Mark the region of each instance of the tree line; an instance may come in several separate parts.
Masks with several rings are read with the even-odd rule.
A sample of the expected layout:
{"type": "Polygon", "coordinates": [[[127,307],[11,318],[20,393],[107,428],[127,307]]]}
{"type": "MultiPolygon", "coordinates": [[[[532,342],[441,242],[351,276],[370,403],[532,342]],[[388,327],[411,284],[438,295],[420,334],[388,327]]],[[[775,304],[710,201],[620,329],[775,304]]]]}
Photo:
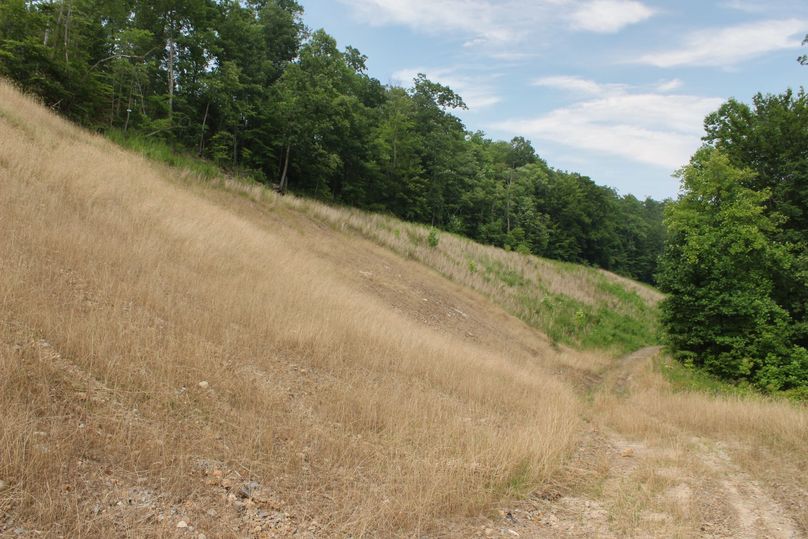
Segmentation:
{"type": "Polygon", "coordinates": [[[452,111],[466,107],[460,94],[419,74],[409,88],[383,85],[366,72],[366,57],[350,45],[342,50],[324,30],[311,31],[303,24],[303,6],[292,0],[4,0],[0,5],[0,72],[62,114],[92,129],[157,140],[212,161],[229,170],[309,196],[391,214],[513,250],[602,267],[652,283],[664,240],[663,203],[622,195],[582,175],[554,169],[538,157],[530,142],[519,136],[509,141],[490,140],[484,133],[469,131],[452,111]]]}

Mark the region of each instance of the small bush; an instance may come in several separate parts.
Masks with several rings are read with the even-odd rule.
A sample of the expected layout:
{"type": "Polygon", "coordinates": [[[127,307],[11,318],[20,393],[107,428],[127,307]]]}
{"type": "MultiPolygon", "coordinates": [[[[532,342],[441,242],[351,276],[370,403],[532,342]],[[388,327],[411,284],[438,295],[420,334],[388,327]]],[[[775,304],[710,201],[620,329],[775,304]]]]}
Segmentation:
{"type": "Polygon", "coordinates": [[[429,232],[427,239],[428,245],[432,248],[438,247],[439,241],[439,236],[436,228],[432,227],[429,232]]]}

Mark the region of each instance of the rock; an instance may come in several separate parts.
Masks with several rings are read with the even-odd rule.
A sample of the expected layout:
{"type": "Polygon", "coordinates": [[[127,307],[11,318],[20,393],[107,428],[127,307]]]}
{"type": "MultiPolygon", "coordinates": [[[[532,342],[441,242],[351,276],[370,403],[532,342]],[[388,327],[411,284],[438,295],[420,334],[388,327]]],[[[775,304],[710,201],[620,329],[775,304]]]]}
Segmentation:
{"type": "Polygon", "coordinates": [[[241,487],[239,491],[239,495],[244,498],[251,498],[258,489],[260,489],[260,484],[254,481],[249,481],[251,482],[246,483],[241,487]]]}
{"type": "Polygon", "coordinates": [[[198,385],[199,387],[203,389],[207,389],[209,387],[209,383],[206,381],[200,381],[198,385]]]}
{"type": "Polygon", "coordinates": [[[183,520],[181,520],[181,521],[177,523],[176,528],[180,528],[183,529],[188,528],[188,524],[183,520]]]}

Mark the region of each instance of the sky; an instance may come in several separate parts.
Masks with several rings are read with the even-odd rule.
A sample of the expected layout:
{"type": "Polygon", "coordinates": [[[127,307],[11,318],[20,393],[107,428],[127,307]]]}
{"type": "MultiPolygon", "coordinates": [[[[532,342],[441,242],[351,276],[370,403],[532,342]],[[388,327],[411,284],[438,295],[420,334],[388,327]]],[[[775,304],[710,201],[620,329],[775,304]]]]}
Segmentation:
{"type": "Polygon", "coordinates": [[[305,10],[304,21],[311,29],[323,28],[336,38],[341,48],[350,45],[368,56],[368,73],[383,83],[408,87],[419,72],[452,88],[463,97],[469,109],[458,113],[469,131],[484,131],[489,138],[508,140],[517,135],[531,140],[538,154],[553,168],[581,173],[624,194],[661,199],[678,195],[679,181],[672,175],[701,144],[704,117],[731,97],[748,103],[756,92],[781,93],[787,88],[808,87],[808,66],[800,66],[795,58],[808,51],[801,43],[808,32],[808,0],[678,0],[301,0],[305,10]]]}

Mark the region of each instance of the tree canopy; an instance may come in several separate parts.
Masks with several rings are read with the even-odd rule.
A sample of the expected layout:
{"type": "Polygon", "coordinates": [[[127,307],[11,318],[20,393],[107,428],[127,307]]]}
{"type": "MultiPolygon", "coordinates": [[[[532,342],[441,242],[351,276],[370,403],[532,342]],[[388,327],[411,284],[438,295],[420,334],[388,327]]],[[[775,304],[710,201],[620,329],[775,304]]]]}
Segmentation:
{"type": "Polygon", "coordinates": [[[663,305],[663,319],[671,346],[678,356],[727,379],[751,382],[766,390],[806,390],[808,384],[808,215],[804,212],[808,204],[808,98],[802,90],[796,93],[789,90],[779,95],[755,95],[751,106],[731,99],[705,120],[705,145],[681,172],[682,196],[667,207],[665,220],[669,236],[660,265],[659,284],[670,295],[663,305]]]}

